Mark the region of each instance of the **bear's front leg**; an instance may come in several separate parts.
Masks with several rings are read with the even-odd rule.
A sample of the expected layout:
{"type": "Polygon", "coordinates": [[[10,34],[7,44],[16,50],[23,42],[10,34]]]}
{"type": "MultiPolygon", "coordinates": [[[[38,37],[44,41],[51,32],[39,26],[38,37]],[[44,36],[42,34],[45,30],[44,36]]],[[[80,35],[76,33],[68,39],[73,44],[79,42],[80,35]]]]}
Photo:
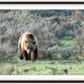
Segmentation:
{"type": "Polygon", "coordinates": [[[23,53],[25,60],[28,60],[28,56],[26,51],[24,49],[23,53]]]}
{"type": "Polygon", "coordinates": [[[19,57],[22,61],[23,59],[23,55],[21,54],[20,53],[19,57]]]}
{"type": "Polygon", "coordinates": [[[31,61],[35,62],[34,61],[34,54],[35,56],[34,51],[32,51],[31,54],[31,61]]]}

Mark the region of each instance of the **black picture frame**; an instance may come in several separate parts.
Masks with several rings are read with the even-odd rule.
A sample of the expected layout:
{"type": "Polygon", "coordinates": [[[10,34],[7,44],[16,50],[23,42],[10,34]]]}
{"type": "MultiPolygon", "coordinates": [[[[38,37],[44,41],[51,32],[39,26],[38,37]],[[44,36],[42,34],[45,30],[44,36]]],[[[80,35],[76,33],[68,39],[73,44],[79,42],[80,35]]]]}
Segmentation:
{"type": "MultiPolygon", "coordinates": [[[[84,83],[84,80],[0,80],[0,83],[84,83]]],[[[44,1],[36,2],[23,2],[25,1],[17,2],[14,1],[10,2],[11,1],[7,2],[2,2],[4,1],[0,2],[0,4],[3,4],[1,5],[6,4],[84,4],[84,2],[78,2],[80,1],[74,2],[75,1],[71,2],[71,1],[66,2],[65,0],[65,2],[57,1],[59,2],[52,1],[54,2],[42,2],[44,1]]]]}
{"type": "Polygon", "coordinates": [[[44,1],[37,2],[39,1],[35,2],[31,2],[33,1],[28,2],[24,2],[24,1],[19,2],[17,1],[18,2],[13,1],[11,2],[0,2],[0,4],[84,4],[84,2],[78,2],[80,1],[75,2],[73,1],[74,2],[67,1],[69,2],[64,1],[66,2],[57,1],[59,2],[52,1],[54,2],[49,1],[51,2],[45,2],[47,1],[43,2],[44,1]]]}
{"type": "Polygon", "coordinates": [[[37,81],[33,80],[26,80],[28,81],[20,80],[7,80],[9,81],[5,80],[0,80],[0,83],[84,83],[84,81],[80,80],[66,80],[62,81],[64,80],[58,80],[60,81],[56,80],[57,81],[49,80],[35,80],[37,81]]]}

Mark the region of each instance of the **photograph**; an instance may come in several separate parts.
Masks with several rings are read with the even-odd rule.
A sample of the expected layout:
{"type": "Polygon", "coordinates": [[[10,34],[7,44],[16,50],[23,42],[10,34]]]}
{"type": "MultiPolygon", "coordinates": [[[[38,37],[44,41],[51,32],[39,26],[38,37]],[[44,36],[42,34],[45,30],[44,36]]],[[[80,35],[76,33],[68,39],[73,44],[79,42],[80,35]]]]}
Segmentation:
{"type": "Polygon", "coordinates": [[[82,9],[0,9],[0,75],[44,75],[67,75],[84,75],[84,71],[83,73],[84,67],[83,68],[84,59],[84,51],[83,53],[84,47],[84,10],[82,9]]]}

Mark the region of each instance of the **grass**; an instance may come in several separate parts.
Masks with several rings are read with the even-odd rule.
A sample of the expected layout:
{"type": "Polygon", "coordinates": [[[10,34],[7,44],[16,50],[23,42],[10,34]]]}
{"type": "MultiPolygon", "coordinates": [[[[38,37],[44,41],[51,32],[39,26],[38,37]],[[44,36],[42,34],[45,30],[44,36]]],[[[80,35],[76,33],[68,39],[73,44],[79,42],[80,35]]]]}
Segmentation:
{"type": "Polygon", "coordinates": [[[62,45],[61,47],[60,45],[60,48],[64,48],[68,49],[69,48],[70,49],[75,46],[76,46],[76,43],[70,38],[72,37],[65,37],[61,39],[60,40],[60,41],[62,45]]]}
{"type": "Polygon", "coordinates": [[[48,59],[44,60],[38,60],[34,62],[30,61],[26,61],[25,63],[25,60],[21,60],[16,56],[15,56],[12,61],[5,61],[5,63],[2,63],[0,66],[0,74],[3,75],[84,75],[84,71],[83,73],[84,69],[84,64],[83,66],[84,60],[82,60],[82,63],[81,63],[76,62],[78,61],[74,62],[71,57],[71,60],[56,60],[58,61],[52,60],[46,60],[48,59]]]}
{"type": "Polygon", "coordinates": [[[81,21],[81,24],[84,25],[84,21],[81,21]]]}

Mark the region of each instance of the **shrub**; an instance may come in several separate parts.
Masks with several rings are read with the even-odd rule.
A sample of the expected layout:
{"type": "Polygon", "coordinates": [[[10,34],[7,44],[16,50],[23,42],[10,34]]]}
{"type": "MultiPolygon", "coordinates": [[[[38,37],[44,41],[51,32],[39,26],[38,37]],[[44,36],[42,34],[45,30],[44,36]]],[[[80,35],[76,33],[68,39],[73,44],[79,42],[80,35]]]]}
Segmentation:
{"type": "Polygon", "coordinates": [[[83,43],[84,41],[84,27],[82,27],[80,28],[77,30],[78,29],[74,29],[75,35],[76,33],[76,38],[74,39],[80,47],[83,43]]]}
{"type": "Polygon", "coordinates": [[[57,17],[56,17],[54,18],[53,19],[51,23],[52,23],[52,24],[57,22],[59,25],[61,21],[62,20],[57,17]]]}
{"type": "Polygon", "coordinates": [[[47,30],[48,28],[49,32],[52,32],[53,30],[51,26],[52,25],[48,25],[47,30]]]}
{"type": "Polygon", "coordinates": [[[74,56],[81,53],[81,49],[80,46],[74,46],[72,49],[72,53],[71,51],[72,56],[74,56]]]}
{"type": "Polygon", "coordinates": [[[78,20],[74,23],[80,25],[82,23],[80,22],[82,21],[78,20]]]}
{"type": "Polygon", "coordinates": [[[1,26],[0,29],[1,33],[0,31],[0,35],[3,35],[4,33],[7,29],[5,25],[3,26],[1,26]]]}
{"type": "Polygon", "coordinates": [[[49,48],[48,49],[47,51],[51,53],[49,54],[51,54],[55,53],[59,46],[57,45],[49,48]]]}
{"type": "Polygon", "coordinates": [[[71,56],[71,49],[67,49],[63,48],[60,53],[61,53],[61,56],[66,59],[71,56]]]}
{"type": "Polygon", "coordinates": [[[66,34],[66,30],[65,29],[63,30],[58,30],[55,32],[55,36],[59,39],[65,36],[66,34]]]}
{"type": "Polygon", "coordinates": [[[73,10],[54,10],[56,11],[56,15],[60,15],[58,16],[63,15],[67,16],[72,15],[73,10]]]}
{"type": "Polygon", "coordinates": [[[55,15],[55,13],[53,11],[49,10],[34,10],[29,12],[32,12],[30,13],[37,14],[38,17],[40,15],[42,17],[49,17],[55,15]]]}
{"type": "Polygon", "coordinates": [[[74,24],[68,23],[63,26],[67,29],[73,29],[74,28],[74,24]]]}
{"type": "Polygon", "coordinates": [[[13,58],[14,57],[16,53],[18,48],[16,47],[18,47],[17,44],[13,43],[12,44],[10,40],[7,41],[2,44],[0,44],[0,60],[2,61],[6,59],[13,58]]]}
{"type": "Polygon", "coordinates": [[[82,20],[83,21],[84,20],[84,16],[82,12],[80,11],[76,11],[74,17],[76,20],[82,20]]]}
{"type": "Polygon", "coordinates": [[[79,51],[81,52],[79,53],[83,55],[83,52],[84,48],[83,50],[84,42],[84,27],[82,27],[78,29],[74,29],[75,35],[76,33],[76,38],[74,38],[74,42],[75,40],[80,49],[79,51]]]}
{"type": "Polygon", "coordinates": [[[52,60],[54,56],[53,55],[54,53],[56,57],[56,50],[57,50],[59,46],[57,44],[56,46],[50,47],[47,49],[44,48],[39,50],[40,55],[39,59],[44,59],[48,58],[48,59],[52,60]]]}
{"type": "Polygon", "coordinates": [[[42,17],[46,17],[44,16],[49,17],[55,15],[53,14],[55,13],[49,10],[43,10],[39,13],[42,17]]]}
{"type": "Polygon", "coordinates": [[[0,43],[2,44],[9,39],[8,38],[7,36],[6,36],[0,36],[0,43]]]}
{"type": "Polygon", "coordinates": [[[75,33],[74,32],[70,33],[71,32],[66,32],[66,36],[69,37],[71,36],[75,38],[75,33]]]}

